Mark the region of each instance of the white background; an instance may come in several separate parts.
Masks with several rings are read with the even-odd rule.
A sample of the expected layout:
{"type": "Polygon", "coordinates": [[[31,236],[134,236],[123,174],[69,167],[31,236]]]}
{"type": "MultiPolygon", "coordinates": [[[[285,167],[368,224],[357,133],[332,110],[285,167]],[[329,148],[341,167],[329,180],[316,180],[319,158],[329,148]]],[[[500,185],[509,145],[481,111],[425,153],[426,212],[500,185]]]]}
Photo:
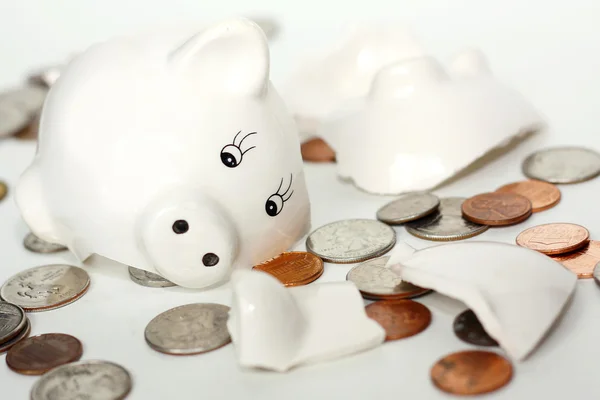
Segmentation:
{"type": "MultiPolygon", "coordinates": [[[[272,68],[274,85],[281,85],[303,54],[337,39],[336,34],[345,24],[367,19],[406,22],[414,27],[433,54],[445,58],[464,46],[480,46],[489,58],[495,74],[525,94],[545,114],[549,129],[481,170],[436,192],[440,195],[470,196],[522,178],[520,162],[532,151],[543,146],[562,144],[585,145],[600,151],[599,109],[600,105],[600,4],[593,0],[551,1],[531,0],[527,1],[435,0],[344,2],[306,0],[302,1],[206,1],[176,0],[165,1],[0,0],[0,90],[21,84],[28,71],[61,61],[93,42],[117,34],[132,32],[156,24],[196,20],[200,26],[229,15],[269,15],[278,19],[283,29],[272,49],[272,68]]],[[[377,349],[345,359],[297,369],[285,374],[241,370],[236,366],[232,345],[208,354],[189,357],[166,356],[152,351],[143,341],[143,331],[148,321],[164,310],[184,303],[208,301],[230,304],[230,293],[227,286],[208,292],[187,291],[180,288],[156,289],[142,288],[129,281],[126,269],[106,263],[88,268],[93,283],[88,293],[73,305],[53,311],[30,315],[34,333],[65,332],[77,336],[84,344],[84,359],[105,359],[123,364],[135,378],[131,399],[212,399],[223,398],[284,399],[335,398],[358,399],[435,399],[451,398],[434,389],[429,380],[429,369],[436,360],[452,351],[474,348],[456,339],[451,328],[453,318],[461,309],[461,305],[436,294],[421,299],[434,313],[433,323],[424,333],[409,339],[387,343],[377,349]]],[[[573,302],[559,325],[531,358],[515,367],[514,381],[502,390],[484,397],[491,399],[598,399],[595,381],[599,367],[600,291],[592,281],[580,281],[573,302]]],[[[390,199],[367,195],[336,179],[334,166],[306,165],[307,176],[313,209],[313,227],[342,218],[373,217],[377,208],[390,199]]],[[[600,238],[598,203],[600,178],[590,182],[562,187],[563,199],[556,208],[536,215],[519,226],[493,229],[474,239],[513,243],[517,234],[527,227],[548,222],[574,222],[586,226],[595,240],[600,238]]],[[[0,283],[24,268],[55,262],[76,263],[70,254],[42,255],[28,253],[20,244],[27,230],[19,217],[12,196],[0,203],[0,283]]],[[[12,188],[34,153],[34,144],[5,140],[0,143],[0,177],[12,188]]],[[[18,375],[0,364],[0,399],[26,399],[35,378],[18,375]]],[[[320,281],[342,280],[351,266],[326,264],[326,270],[320,281]]],[[[435,244],[411,237],[401,227],[397,229],[399,239],[419,248],[435,244]]]]}

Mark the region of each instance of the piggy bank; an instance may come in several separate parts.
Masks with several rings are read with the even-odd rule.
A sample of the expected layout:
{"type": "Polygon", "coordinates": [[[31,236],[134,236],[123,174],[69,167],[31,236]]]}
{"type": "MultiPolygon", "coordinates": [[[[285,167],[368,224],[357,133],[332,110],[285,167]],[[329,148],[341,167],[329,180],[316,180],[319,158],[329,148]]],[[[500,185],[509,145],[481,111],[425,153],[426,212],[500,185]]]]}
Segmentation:
{"type": "Polygon", "coordinates": [[[297,133],[293,119],[269,79],[269,50],[264,32],[253,22],[245,19],[233,19],[194,33],[184,30],[161,31],[114,39],[91,47],[70,63],[50,90],[41,116],[39,141],[34,161],[23,174],[16,189],[16,201],[24,219],[34,233],[44,240],[66,246],[83,262],[94,253],[131,266],[159,274],[183,287],[204,288],[225,282],[234,268],[251,266],[276,255],[293,245],[310,229],[310,209],[297,133]]]}

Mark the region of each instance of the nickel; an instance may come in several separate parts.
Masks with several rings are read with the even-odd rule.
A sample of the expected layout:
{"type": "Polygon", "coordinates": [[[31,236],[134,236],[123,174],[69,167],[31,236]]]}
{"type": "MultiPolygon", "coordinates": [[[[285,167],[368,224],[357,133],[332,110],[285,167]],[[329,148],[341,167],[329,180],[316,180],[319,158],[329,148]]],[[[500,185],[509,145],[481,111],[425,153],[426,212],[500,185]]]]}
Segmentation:
{"type": "Polygon", "coordinates": [[[401,339],[415,335],[425,330],[431,324],[431,312],[427,307],[420,303],[410,300],[397,300],[387,301],[380,301],[369,304],[365,309],[368,317],[376,321],[383,327],[386,332],[386,340],[388,341],[401,339]]]}
{"type": "Polygon", "coordinates": [[[532,204],[532,211],[534,213],[546,210],[551,208],[558,204],[561,198],[561,192],[556,186],[550,183],[537,180],[526,180],[505,185],[496,190],[499,192],[506,192],[519,194],[529,199],[532,204]]]}
{"type": "Polygon", "coordinates": [[[554,256],[553,258],[558,261],[571,271],[577,274],[580,279],[592,278],[594,269],[598,262],[600,262],[600,241],[591,240],[588,245],[576,251],[570,253],[554,256]]]}
{"type": "Polygon", "coordinates": [[[478,224],[494,226],[503,226],[516,224],[521,222],[528,218],[532,213],[532,206],[530,201],[523,196],[513,193],[493,192],[480,194],[465,200],[462,205],[462,213],[464,218],[470,221],[478,224]]]}
{"type": "Polygon", "coordinates": [[[322,260],[313,254],[306,252],[286,252],[274,258],[254,267],[254,269],[268,273],[276,278],[285,286],[296,286],[305,285],[314,281],[320,277],[324,270],[324,264],[322,260]]]}
{"type": "Polygon", "coordinates": [[[18,373],[26,375],[41,375],[53,368],[79,360],[82,356],[83,348],[81,342],[76,338],[72,336],[64,334],[51,333],[30,337],[13,346],[9,351],[6,358],[6,362],[9,368],[18,373]]]}
{"type": "Polygon", "coordinates": [[[53,253],[66,250],[67,248],[62,245],[49,243],[41,239],[32,233],[28,233],[24,239],[23,244],[26,249],[36,253],[53,253]]]}
{"type": "Polygon", "coordinates": [[[129,266],[128,270],[131,280],[136,283],[142,286],[155,288],[170,287],[176,286],[177,285],[157,274],[145,270],[139,269],[129,266]]]}
{"type": "Polygon", "coordinates": [[[400,224],[419,219],[428,215],[436,211],[440,203],[439,198],[431,193],[409,193],[381,207],[377,212],[377,219],[389,224],[400,224]]]}
{"type": "Polygon", "coordinates": [[[527,177],[553,183],[573,183],[582,182],[594,178],[600,174],[600,154],[590,149],[581,147],[557,147],[540,150],[530,155],[524,160],[522,168],[524,173],[527,177]]]}
{"type": "Polygon", "coordinates": [[[589,242],[589,233],[587,229],[579,225],[567,223],[551,223],[532,227],[520,233],[516,239],[517,245],[541,252],[550,255],[561,254],[573,251],[583,247],[589,242]]]}
{"type": "Polygon", "coordinates": [[[498,346],[498,342],[487,333],[474,312],[471,310],[466,310],[457,316],[454,321],[453,326],[454,332],[458,338],[467,343],[479,346],[498,346]]]}

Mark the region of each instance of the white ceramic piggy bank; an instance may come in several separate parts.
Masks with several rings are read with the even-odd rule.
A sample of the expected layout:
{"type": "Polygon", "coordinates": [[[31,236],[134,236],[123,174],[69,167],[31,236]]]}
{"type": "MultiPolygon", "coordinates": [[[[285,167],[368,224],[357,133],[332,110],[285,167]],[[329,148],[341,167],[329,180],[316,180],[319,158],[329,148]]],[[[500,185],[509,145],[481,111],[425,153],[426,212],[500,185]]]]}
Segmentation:
{"type": "Polygon", "coordinates": [[[181,286],[196,288],[212,286],[226,280],[234,267],[250,267],[287,249],[310,229],[310,209],[296,129],[293,120],[269,79],[269,51],[264,33],[255,23],[244,19],[235,19],[214,26],[195,34],[181,31],[156,33],[115,39],[92,47],[70,63],[48,95],[41,119],[39,143],[35,160],[22,176],[16,191],[16,200],[26,222],[34,233],[47,241],[66,245],[82,261],[95,254],[159,274],[181,286]]]}

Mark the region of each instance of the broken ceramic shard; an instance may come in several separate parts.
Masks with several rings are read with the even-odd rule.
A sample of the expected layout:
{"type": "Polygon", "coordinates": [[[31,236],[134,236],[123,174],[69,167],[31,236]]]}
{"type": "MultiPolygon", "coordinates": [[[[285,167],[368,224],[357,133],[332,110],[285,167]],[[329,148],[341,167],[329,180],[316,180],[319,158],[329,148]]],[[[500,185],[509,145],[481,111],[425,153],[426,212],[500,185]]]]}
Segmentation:
{"type": "Polygon", "coordinates": [[[23,174],[16,189],[16,200],[25,221],[36,235],[49,242],[67,246],[82,262],[95,254],[141,269],[156,273],[183,287],[204,288],[226,281],[234,267],[248,268],[277,255],[294,245],[310,228],[310,209],[295,123],[269,79],[269,51],[265,34],[255,23],[245,19],[232,19],[190,35],[188,26],[113,39],[93,46],[70,62],[50,90],[42,113],[38,151],[33,162],[23,174]]]}
{"type": "Polygon", "coordinates": [[[354,284],[350,282],[334,282],[286,288],[273,277],[261,271],[236,270],[232,276],[233,301],[227,325],[235,348],[239,364],[244,367],[261,368],[282,372],[286,371],[295,366],[325,361],[363,351],[380,345],[385,340],[385,331],[374,321],[367,317],[361,295],[354,284]]]}
{"type": "Polygon", "coordinates": [[[426,287],[463,302],[473,310],[489,335],[498,341],[501,347],[514,359],[520,361],[532,353],[564,310],[576,286],[577,276],[549,257],[535,251],[514,245],[492,242],[478,242],[474,241],[439,245],[416,251],[404,243],[399,244],[391,255],[387,265],[405,280],[419,286],[426,287]]]}
{"type": "Polygon", "coordinates": [[[448,70],[432,57],[419,57],[382,68],[373,80],[369,94],[360,101],[339,109],[320,125],[319,135],[335,150],[339,176],[352,180],[356,186],[366,191],[379,194],[396,194],[412,191],[430,190],[448,180],[495,149],[505,148],[515,139],[519,139],[542,126],[542,119],[530,103],[517,92],[499,82],[490,72],[484,56],[477,50],[466,50],[456,56],[448,70]]]}

